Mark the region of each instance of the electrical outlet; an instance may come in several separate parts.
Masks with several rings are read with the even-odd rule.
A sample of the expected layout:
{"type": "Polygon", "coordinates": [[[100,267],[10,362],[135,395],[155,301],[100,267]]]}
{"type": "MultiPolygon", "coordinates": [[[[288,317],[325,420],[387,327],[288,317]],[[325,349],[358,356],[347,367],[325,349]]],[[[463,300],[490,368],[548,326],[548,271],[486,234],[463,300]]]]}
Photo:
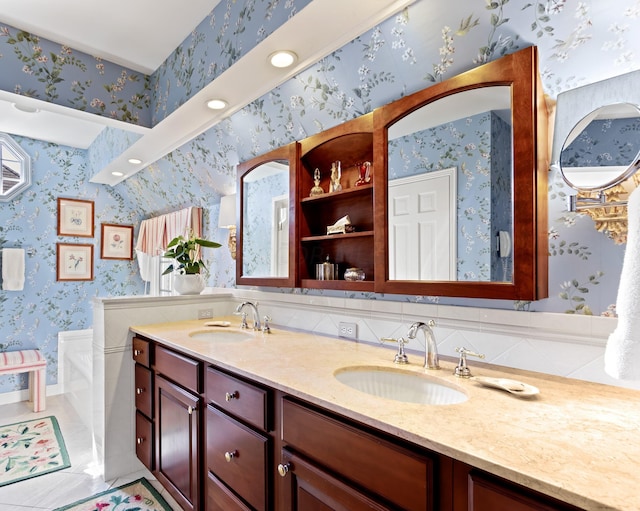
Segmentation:
{"type": "Polygon", "coordinates": [[[357,339],[357,323],[343,322],[339,322],[339,329],[338,333],[339,337],[349,338],[353,339],[357,339]]]}
{"type": "Polygon", "coordinates": [[[209,319],[213,318],[213,310],[211,309],[200,309],[202,310],[198,310],[198,319],[209,319]]]}

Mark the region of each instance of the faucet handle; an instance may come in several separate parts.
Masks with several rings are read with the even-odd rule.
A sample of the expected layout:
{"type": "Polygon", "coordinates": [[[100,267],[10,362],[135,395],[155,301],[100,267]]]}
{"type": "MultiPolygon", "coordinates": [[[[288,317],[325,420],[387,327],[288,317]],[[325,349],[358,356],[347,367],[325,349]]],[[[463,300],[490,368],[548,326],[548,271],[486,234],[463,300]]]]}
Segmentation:
{"type": "Polygon", "coordinates": [[[404,346],[408,341],[401,337],[397,339],[393,338],[381,338],[382,342],[398,342],[398,351],[394,358],[394,363],[399,364],[409,364],[408,358],[404,350],[404,346]]]}
{"type": "Polygon", "coordinates": [[[472,376],[466,362],[466,356],[472,356],[484,359],[486,355],[481,354],[471,351],[464,347],[458,347],[454,350],[460,354],[459,360],[457,365],[454,371],[454,375],[459,377],[468,378],[472,376]]]}
{"type": "Polygon", "coordinates": [[[271,316],[265,315],[263,319],[262,332],[265,333],[271,333],[271,330],[268,322],[272,320],[271,316]]]}
{"type": "Polygon", "coordinates": [[[248,327],[247,320],[246,322],[247,317],[247,313],[243,311],[242,313],[241,311],[241,326],[239,326],[243,329],[247,329],[248,327]]]}

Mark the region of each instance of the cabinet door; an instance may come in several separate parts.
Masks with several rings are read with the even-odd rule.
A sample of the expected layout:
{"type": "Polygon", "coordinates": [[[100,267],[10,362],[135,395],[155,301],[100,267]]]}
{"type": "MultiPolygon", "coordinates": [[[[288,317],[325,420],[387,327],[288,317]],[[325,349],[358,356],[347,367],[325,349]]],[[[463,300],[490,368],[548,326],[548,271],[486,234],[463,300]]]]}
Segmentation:
{"type": "Polygon", "coordinates": [[[136,411],[136,455],[148,469],[152,471],[154,467],[153,450],[153,423],[144,415],[140,411],[136,411]]]}
{"type": "Polygon", "coordinates": [[[363,494],[300,457],[284,449],[282,453],[282,463],[279,467],[280,475],[286,479],[285,511],[381,511],[395,509],[395,507],[386,507],[363,494]]]}
{"type": "Polygon", "coordinates": [[[201,472],[200,451],[200,398],[192,394],[159,376],[156,379],[156,458],[157,478],[170,492],[182,508],[189,510],[200,510],[200,488],[199,481],[201,472]]]}
{"type": "Polygon", "coordinates": [[[501,481],[473,470],[468,475],[468,503],[467,510],[472,511],[579,511],[577,508],[538,494],[527,489],[501,481]]]}

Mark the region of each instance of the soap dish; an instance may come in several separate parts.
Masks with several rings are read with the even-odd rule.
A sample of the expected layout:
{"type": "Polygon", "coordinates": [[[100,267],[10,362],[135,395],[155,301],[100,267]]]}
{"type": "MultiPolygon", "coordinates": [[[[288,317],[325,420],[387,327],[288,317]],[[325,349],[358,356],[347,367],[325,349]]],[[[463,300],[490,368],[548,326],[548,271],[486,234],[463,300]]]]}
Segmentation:
{"type": "Polygon", "coordinates": [[[214,321],[209,321],[203,324],[206,326],[211,326],[226,327],[230,326],[231,323],[229,321],[213,320],[214,321]]]}
{"type": "Polygon", "coordinates": [[[479,376],[471,377],[472,380],[477,382],[484,386],[504,390],[514,395],[525,397],[533,396],[539,393],[539,389],[531,385],[526,384],[520,381],[503,378],[496,378],[479,376]]]}

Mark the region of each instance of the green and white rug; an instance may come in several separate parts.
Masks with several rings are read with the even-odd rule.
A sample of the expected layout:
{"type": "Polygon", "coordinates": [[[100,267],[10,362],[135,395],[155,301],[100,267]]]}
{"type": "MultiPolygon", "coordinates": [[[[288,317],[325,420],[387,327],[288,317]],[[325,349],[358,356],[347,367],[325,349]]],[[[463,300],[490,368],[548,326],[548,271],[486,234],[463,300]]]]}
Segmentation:
{"type": "Polygon", "coordinates": [[[0,427],[0,487],[23,480],[57,471],[71,466],[69,458],[57,420],[54,416],[47,417],[24,421],[0,427]]]}
{"type": "Polygon", "coordinates": [[[144,477],[139,480],[111,489],[90,497],[56,509],[53,511],[168,511],[172,511],[172,508],[150,483],[144,477]]]}

